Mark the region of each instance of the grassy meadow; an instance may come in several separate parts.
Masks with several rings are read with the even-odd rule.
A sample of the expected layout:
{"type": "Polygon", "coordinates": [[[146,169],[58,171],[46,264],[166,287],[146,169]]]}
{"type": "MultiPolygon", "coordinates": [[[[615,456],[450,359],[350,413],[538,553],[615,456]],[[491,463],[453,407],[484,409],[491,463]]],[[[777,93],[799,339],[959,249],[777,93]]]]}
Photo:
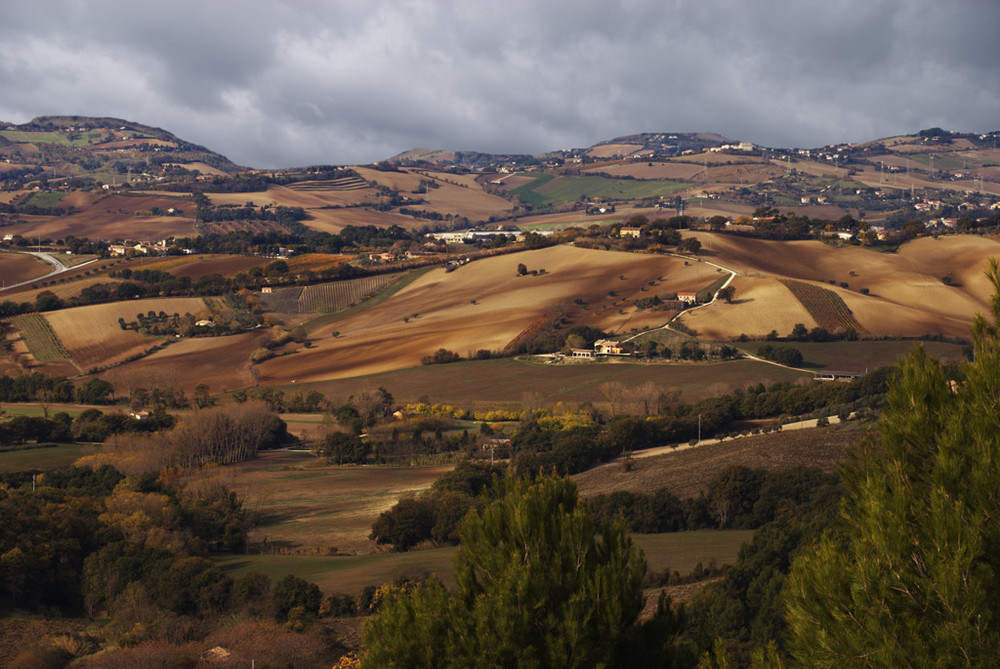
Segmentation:
{"type": "Polygon", "coordinates": [[[7,451],[0,451],[0,471],[9,472],[58,469],[71,466],[78,458],[97,452],[99,446],[72,443],[74,444],[59,444],[52,446],[33,447],[19,450],[7,451]]]}
{"type": "MultiPolygon", "coordinates": [[[[436,573],[448,587],[455,587],[453,560],[458,550],[455,546],[397,553],[380,553],[357,556],[251,555],[219,557],[214,561],[233,578],[254,570],[277,580],[291,573],[316,583],[325,592],[359,593],[365,586],[385,584],[398,576],[412,575],[417,576],[427,572],[436,573]]],[[[752,539],[753,532],[747,529],[630,535],[636,546],[643,551],[650,571],[675,570],[687,575],[700,563],[705,567],[713,559],[720,565],[734,563],[741,546],[752,539]]]]}
{"type": "Polygon", "coordinates": [[[651,197],[672,195],[687,185],[676,181],[656,180],[611,179],[599,176],[557,176],[549,174],[537,175],[534,180],[513,190],[510,194],[518,196],[524,201],[535,206],[561,205],[585,197],[590,198],[599,197],[620,199],[639,199],[651,197]]]}
{"type": "MultiPolygon", "coordinates": [[[[788,342],[779,344],[790,346],[801,351],[804,359],[803,366],[840,371],[854,371],[861,372],[870,371],[881,367],[895,365],[899,358],[906,355],[916,344],[922,346],[928,354],[937,358],[943,363],[963,361],[965,357],[962,345],[948,342],[907,340],[871,340],[867,341],[855,341],[814,343],[810,342],[788,342]]],[[[746,351],[755,353],[760,344],[738,344],[746,351]]]]}
{"type": "Polygon", "coordinates": [[[364,384],[384,387],[400,402],[411,402],[423,397],[437,403],[496,405],[521,402],[526,393],[536,393],[544,402],[602,402],[606,399],[601,389],[602,384],[615,381],[631,388],[649,382],[681,391],[680,401],[690,402],[761,382],[767,384],[780,381],[794,381],[811,378],[809,374],[750,360],[713,363],[625,362],[606,361],[600,362],[545,364],[526,359],[501,359],[416,367],[358,378],[340,379],[285,387],[286,391],[319,390],[332,398],[346,398],[364,384]]]}

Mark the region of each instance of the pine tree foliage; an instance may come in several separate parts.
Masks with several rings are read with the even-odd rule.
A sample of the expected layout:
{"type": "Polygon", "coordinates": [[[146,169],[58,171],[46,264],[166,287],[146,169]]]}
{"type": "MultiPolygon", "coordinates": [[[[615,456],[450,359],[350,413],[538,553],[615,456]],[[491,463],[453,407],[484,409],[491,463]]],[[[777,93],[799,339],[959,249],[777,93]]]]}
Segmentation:
{"type": "Polygon", "coordinates": [[[632,544],[621,525],[605,524],[597,534],[590,512],[578,501],[575,484],[567,478],[546,478],[533,483],[523,480],[505,482],[501,496],[481,512],[471,511],[460,527],[460,547],[456,562],[457,593],[450,593],[435,579],[422,586],[390,594],[365,628],[366,666],[461,667],[593,667],[624,666],[624,658],[633,656],[632,650],[624,648],[643,605],[642,582],[645,571],[644,557],[632,544]]]}
{"type": "Polygon", "coordinates": [[[995,290],[992,302],[992,325],[979,316],[973,326],[976,360],[968,365],[965,384],[952,390],[939,363],[917,348],[900,365],[900,376],[887,397],[888,406],[880,426],[882,449],[867,444],[843,472],[845,488],[841,525],[795,561],[788,585],[789,649],[802,665],[855,667],[993,666],[1000,655],[1000,338],[1000,266],[992,260],[987,274],[995,290]]]}

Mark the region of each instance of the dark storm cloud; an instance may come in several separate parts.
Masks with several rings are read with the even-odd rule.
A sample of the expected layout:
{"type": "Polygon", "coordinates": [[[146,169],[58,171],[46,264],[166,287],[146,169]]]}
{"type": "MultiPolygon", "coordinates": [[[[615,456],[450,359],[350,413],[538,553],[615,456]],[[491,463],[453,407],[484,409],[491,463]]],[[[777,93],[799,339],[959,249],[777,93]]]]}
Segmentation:
{"type": "Polygon", "coordinates": [[[706,131],[773,146],[815,146],[836,141],[862,141],[936,125],[961,131],[985,131],[1000,128],[1000,44],[993,34],[1000,23],[1000,3],[993,1],[870,0],[746,2],[742,0],[627,0],[603,2],[509,0],[504,3],[311,1],[250,3],[227,0],[145,3],[84,0],[43,3],[15,1],[0,9],[0,119],[21,122],[42,114],[108,115],[158,125],[248,165],[271,166],[374,161],[414,147],[536,153],[644,131],[706,131]]]}

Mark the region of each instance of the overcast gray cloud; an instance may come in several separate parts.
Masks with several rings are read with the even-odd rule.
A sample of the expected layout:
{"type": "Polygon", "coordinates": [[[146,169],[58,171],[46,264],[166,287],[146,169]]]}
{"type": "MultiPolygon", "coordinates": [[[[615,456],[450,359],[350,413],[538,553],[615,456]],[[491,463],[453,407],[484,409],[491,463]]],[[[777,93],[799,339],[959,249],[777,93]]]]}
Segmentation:
{"type": "Polygon", "coordinates": [[[435,0],[383,1],[282,0],[251,4],[242,0],[177,0],[167,3],[103,0],[8,0],[0,10],[0,120],[22,123],[38,115],[71,114],[118,117],[158,126],[225,154],[240,164],[263,167],[371,162],[416,147],[531,153],[591,144],[620,135],[648,131],[705,131],[771,146],[813,147],[833,142],[869,140],[935,126],[974,133],[1000,129],[1000,2],[989,0],[623,0],[617,2],[521,0],[492,3],[435,0]]]}

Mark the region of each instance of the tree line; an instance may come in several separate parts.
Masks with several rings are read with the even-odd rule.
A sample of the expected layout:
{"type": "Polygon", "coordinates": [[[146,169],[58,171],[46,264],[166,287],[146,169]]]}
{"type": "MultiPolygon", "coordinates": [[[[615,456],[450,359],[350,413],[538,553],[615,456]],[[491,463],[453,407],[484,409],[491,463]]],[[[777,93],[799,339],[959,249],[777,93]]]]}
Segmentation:
{"type": "Polygon", "coordinates": [[[224,643],[235,651],[246,647],[258,663],[282,667],[293,661],[314,666],[331,665],[344,651],[337,641],[313,631],[311,621],[321,615],[342,615],[356,607],[352,598],[341,595],[324,596],[317,586],[293,575],[274,581],[254,571],[232,578],[207,557],[215,552],[238,553],[244,551],[252,518],[238,497],[219,483],[194,485],[168,472],[124,475],[110,466],[97,468],[77,467],[35,475],[0,473],[0,577],[0,611],[16,610],[107,618],[99,636],[79,635],[69,644],[43,638],[25,646],[14,663],[18,666],[64,666],[70,660],[100,652],[101,662],[121,662],[112,666],[150,666],[154,658],[161,664],[171,657],[178,667],[194,643],[196,657],[217,644],[226,628],[239,623],[224,643]]]}

